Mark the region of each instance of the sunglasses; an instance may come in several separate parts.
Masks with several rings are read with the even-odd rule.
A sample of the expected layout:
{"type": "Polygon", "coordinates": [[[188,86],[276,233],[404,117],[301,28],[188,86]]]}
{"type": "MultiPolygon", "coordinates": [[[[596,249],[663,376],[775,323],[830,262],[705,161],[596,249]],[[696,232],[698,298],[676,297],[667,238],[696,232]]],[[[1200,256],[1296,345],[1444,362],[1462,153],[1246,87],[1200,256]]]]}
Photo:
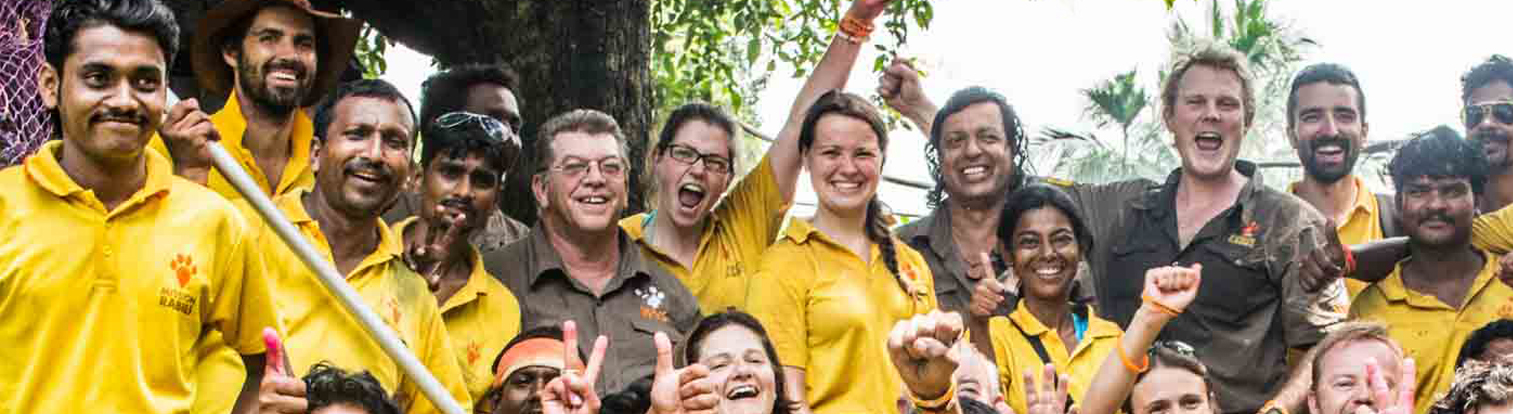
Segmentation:
{"type": "Polygon", "coordinates": [[[511,129],[496,119],[486,116],[468,112],[457,111],[447,113],[440,116],[434,121],[435,127],[441,131],[445,131],[447,136],[456,138],[481,140],[494,145],[501,145],[506,165],[514,165],[518,156],[521,152],[522,145],[519,139],[511,129]]]}
{"type": "Polygon", "coordinates": [[[1149,356],[1154,357],[1158,349],[1166,350],[1190,358],[1196,358],[1195,353],[1195,349],[1190,345],[1182,341],[1170,340],[1162,340],[1154,343],[1148,352],[1149,356]]]}
{"type": "Polygon", "coordinates": [[[1469,129],[1473,128],[1482,123],[1489,113],[1498,122],[1505,125],[1513,125],[1513,101],[1495,101],[1476,104],[1468,105],[1463,109],[1462,116],[1465,126],[1469,129]]]}

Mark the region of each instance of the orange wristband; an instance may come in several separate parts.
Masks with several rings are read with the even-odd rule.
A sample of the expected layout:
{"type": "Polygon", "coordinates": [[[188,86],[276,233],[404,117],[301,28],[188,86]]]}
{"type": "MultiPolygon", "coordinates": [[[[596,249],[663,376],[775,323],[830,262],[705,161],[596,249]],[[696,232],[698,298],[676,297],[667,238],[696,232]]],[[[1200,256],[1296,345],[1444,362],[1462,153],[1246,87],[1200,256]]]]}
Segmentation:
{"type": "Polygon", "coordinates": [[[851,16],[847,15],[840,22],[838,26],[838,32],[842,33],[852,38],[864,41],[868,39],[874,28],[873,24],[851,16]]]}
{"type": "Polygon", "coordinates": [[[1150,304],[1159,311],[1167,314],[1173,317],[1176,317],[1180,315],[1181,311],[1173,308],[1158,301],[1148,295],[1143,294],[1142,297],[1143,302],[1150,304]]]}
{"type": "Polygon", "coordinates": [[[1121,360],[1125,367],[1132,372],[1137,374],[1145,372],[1149,367],[1149,357],[1147,355],[1143,364],[1139,366],[1135,365],[1128,357],[1123,349],[1122,344],[1123,335],[1121,333],[1120,338],[1121,344],[1117,345],[1116,349],[1121,360]]]}
{"type": "Polygon", "coordinates": [[[1347,247],[1344,249],[1345,253],[1345,264],[1344,275],[1348,276],[1354,273],[1357,267],[1355,258],[1350,248],[1347,247]]]}

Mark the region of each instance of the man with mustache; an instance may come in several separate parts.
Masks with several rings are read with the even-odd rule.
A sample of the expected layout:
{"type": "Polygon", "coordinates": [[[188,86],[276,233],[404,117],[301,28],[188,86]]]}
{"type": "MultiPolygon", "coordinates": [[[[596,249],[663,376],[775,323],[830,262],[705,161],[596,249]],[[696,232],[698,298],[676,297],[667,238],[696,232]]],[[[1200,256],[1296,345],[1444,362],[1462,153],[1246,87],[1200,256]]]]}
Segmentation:
{"type": "Polygon", "coordinates": [[[513,168],[521,146],[510,128],[493,118],[469,112],[450,112],[439,116],[424,129],[422,137],[419,214],[394,223],[394,232],[403,239],[410,266],[424,277],[439,306],[471,396],[477,401],[487,391],[493,378],[489,357],[497,354],[520,330],[520,308],[515,296],[501,283],[486,271],[480,251],[468,241],[477,233],[481,232],[493,213],[506,176],[513,168]]]}
{"type": "Polygon", "coordinates": [[[680,281],[645,256],[617,222],[626,205],[628,168],[626,139],[615,120],[601,111],[579,109],[555,116],[541,126],[533,143],[537,169],[532,179],[533,195],[541,214],[530,236],[503,249],[503,260],[484,263],[490,274],[496,275],[521,300],[523,328],[560,325],[565,320],[575,321],[582,337],[608,336],[610,345],[596,389],[599,395],[608,395],[653,374],[657,356],[652,335],[662,331],[678,343],[700,318],[698,302],[680,281]]]}
{"type": "MultiPolygon", "coordinates": [[[[469,394],[435,297],[430,294],[426,280],[405,265],[403,240],[383,223],[379,215],[392,203],[409,171],[415,136],[415,116],[408,101],[392,85],[380,80],[361,80],[341,85],[314,110],[314,186],[273,198],[274,204],[333,266],[439,381],[464,408],[470,405],[469,394]]],[[[287,354],[295,376],[301,376],[319,362],[326,361],[342,369],[371,372],[407,413],[439,413],[418,387],[342,307],[314,275],[267,225],[255,240],[278,290],[277,304],[288,327],[287,354]]]]}
{"type": "Polygon", "coordinates": [[[191,401],[210,391],[230,409],[245,381],[252,386],[244,396],[253,396],[262,371],[234,370],[234,387],[212,390],[200,389],[196,340],[212,333],[225,340],[215,343],[240,365],[262,367],[267,352],[260,333],[267,327],[279,330],[279,320],[260,258],[249,246],[252,230],[233,206],[215,193],[173,175],[167,159],[144,148],[162,118],[167,96],[167,74],[178,46],[179,30],[171,10],[157,0],[97,0],[59,2],[48,20],[43,41],[45,61],[36,75],[40,98],[51,114],[57,136],[20,164],[0,171],[0,315],[0,413],[65,413],[88,412],[179,413],[191,411],[191,401]]]}
{"type": "MultiPolygon", "coordinates": [[[[1321,63],[1307,66],[1294,77],[1287,103],[1288,139],[1297,153],[1305,172],[1303,179],[1290,185],[1290,192],[1307,202],[1334,222],[1341,241],[1346,244],[1358,244],[1399,235],[1394,204],[1389,196],[1372,194],[1361,179],[1351,174],[1365,144],[1368,130],[1364,94],[1354,73],[1344,66],[1332,63],[1321,63]]],[[[1351,297],[1356,296],[1368,283],[1348,278],[1345,284],[1351,297]]]]}
{"type": "Polygon", "coordinates": [[[1510,137],[1513,137],[1513,60],[1501,55],[1493,55],[1485,61],[1474,67],[1462,76],[1463,122],[1470,140],[1481,144],[1489,166],[1489,186],[1486,193],[1479,197],[1477,205],[1481,213],[1491,213],[1513,203],[1513,159],[1509,153],[1510,137]]]}
{"type": "Polygon", "coordinates": [[[1478,197],[1487,183],[1489,164],[1479,146],[1463,139],[1448,127],[1439,127],[1409,141],[1401,147],[1389,166],[1403,229],[1408,237],[1409,258],[1400,262],[1386,278],[1368,287],[1353,301],[1350,313],[1353,318],[1382,320],[1388,324],[1391,337],[1403,345],[1418,362],[1418,402],[1416,412],[1425,412],[1432,405],[1434,396],[1447,390],[1453,379],[1455,364],[1462,345],[1473,331],[1496,319],[1513,317],[1513,310],[1505,305],[1513,299],[1513,289],[1497,280],[1498,256],[1472,246],[1472,231],[1478,197]]]}

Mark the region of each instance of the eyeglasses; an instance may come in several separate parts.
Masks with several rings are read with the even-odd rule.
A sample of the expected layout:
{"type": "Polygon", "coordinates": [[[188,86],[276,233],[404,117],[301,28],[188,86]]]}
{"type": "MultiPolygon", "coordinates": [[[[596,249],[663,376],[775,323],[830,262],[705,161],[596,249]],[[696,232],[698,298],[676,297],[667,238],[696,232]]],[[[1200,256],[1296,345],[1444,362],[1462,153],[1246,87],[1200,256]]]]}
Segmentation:
{"type": "Polygon", "coordinates": [[[720,173],[729,173],[731,169],[731,163],[728,158],[714,154],[707,154],[701,153],[690,147],[678,144],[669,144],[666,148],[666,152],[671,158],[684,164],[692,166],[701,160],[707,169],[720,173]]]}
{"type": "Polygon", "coordinates": [[[1147,353],[1153,357],[1158,349],[1162,349],[1170,351],[1177,354],[1191,358],[1196,358],[1194,348],[1185,342],[1173,340],[1162,340],[1154,343],[1147,353]]]}
{"type": "Polygon", "coordinates": [[[1497,122],[1507,125],[1513,125],[1513,101],[1494,101],[1468,105],[1463,110],[1462,115],[1465,126],[1470,129],[1482,123],[1489,112],[1497,122]]]}
{"type": "Polygon", "coordinates": [[[541,171],[549,170],[558,172],[570,179],[576,179],[583,176],[589,171],[591,166],[596,165],[600,173],[607,178],[611,178],[618,179],[624,176],[626,168],[623,161],[618,157],[609,157],[594,161],[587,161],[575,159],[570,159],[564,163],[546,168],[541,171]]]}

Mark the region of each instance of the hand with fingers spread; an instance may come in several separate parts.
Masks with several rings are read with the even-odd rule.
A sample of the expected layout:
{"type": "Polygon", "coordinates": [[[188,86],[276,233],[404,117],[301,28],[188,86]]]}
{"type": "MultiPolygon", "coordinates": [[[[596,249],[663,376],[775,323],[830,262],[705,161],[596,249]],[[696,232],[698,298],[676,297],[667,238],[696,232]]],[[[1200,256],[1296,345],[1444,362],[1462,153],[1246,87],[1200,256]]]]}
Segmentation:
{"type": "Polygon", "coordinates": [[[1346,271],[1347,263],[1347,247],[1342,244],[1338,232],[1332,219],[1326,219],[1325,223],[1318,229],[1325,235],[1325,244],[1311,251],[1306,257],[1302,258],[1299,268],[1300,280],[1306,290],[1311,292],[1317,291],[1342,278],[1348,276],[1346,271]]]}
{"type": "Polygon", "coordinates": [[[889,354],[894,365],[910,392],[917,398],[925,400],[937,399],[951,391],[952,377],[959,364],[947,354],[960,338],[965,328],[960,314],[935,310],[927,314],[915,315],[912,319],[899,321],[892,329],[887,342],[889,354]]]}
{"type": "Polygon", "coordinates": [[[159,128],[159,134],[173,161],[176,175],[204,184],[209,172],[213,168],[213,161],[208,148],[208,142],[220,140],[218,132],[208,115],[202,111],[196,99],[191,98],[177,102],[167,113],[166,118],[159,128]]]}
{"type": "Polygon", "coordinates": [[[283,347],[276,331],[272,328],[264,328],[263,335],[266,347],[264,372],[259,387],[257,412],[269,414],[280,413],[305,413],[309,404],[306,399],[306,383],[301,379],[293,376],[286,360],[286,351],[283,347]]]}
{"type": "Polygon", "coordinates": [[[653,337],[657,351],[657,360],[653,385],[651,390],[652,414],[696,413],[714,413],[721,399],[717,391],[717,386],[709,377],[710,370],[704,365],[695,363],[680,369],[674,369],[671,343],[666,333],[658,332],[653,337]]]}
{"type": "Polygon", "coordinates": [[[1202,264],[1194,263],[1190,267],[1170,266],[1158,267],[1147,270],[1142,295],[1148,306],[1152,306],[1162,313],[1174,317],[1183,312],[1195,299],[1202,282],[1202,264]]]}
{"type": "Polygon", "coordinates": [[[1069,389],[1070,379],[1064,374],[1058,373],[1053,364],[1044,364],[1040,382],[1035,381],[1034,370],[1024,370],[1022,379],[1025,391],[1025,397],[1027,414],[1076,414],[1078,409],[1074,407],[1067,409],[1070,400],[1069,389]]]}
{"type": "Polygon", "coordinates": [[[582,372],[569,368],[562,371],[561,375],[546,384],[540,395],[543,414],[597,414],[601,404],[600,398],[594,390],[608,344],[608,338],[601,335],[595,340],[593,350],[586,365],[578,355],[576,324],[572,321],[564,321],[563,326],[564,350],[565,367],[585,366],[582,372]]]}
{"type": "Polygon", "coordinates": [[[432,219],[421,221],[426,225],[423,240],[414,240],[405,249],[404,258],[408,266],[425,278],[431,291],[436,292],[440,286],[440,281],[446,270],[441,264],[449,262],[455,253],[450,247],[461,237],[467,218],[466,213],[448,214],[445,207],[437,205],[432,219]]]}
{"type": "Polygon", "coordinates": [[[993,272],[993,267],[989,253],[981,252],[975,262],[969,263],[968,275],[969,279],[977,280],[969,307],[973,316],[984,318],[992,316],[1008,294],[1012,293],[1003,283],[997,280],[993,272]]]}

